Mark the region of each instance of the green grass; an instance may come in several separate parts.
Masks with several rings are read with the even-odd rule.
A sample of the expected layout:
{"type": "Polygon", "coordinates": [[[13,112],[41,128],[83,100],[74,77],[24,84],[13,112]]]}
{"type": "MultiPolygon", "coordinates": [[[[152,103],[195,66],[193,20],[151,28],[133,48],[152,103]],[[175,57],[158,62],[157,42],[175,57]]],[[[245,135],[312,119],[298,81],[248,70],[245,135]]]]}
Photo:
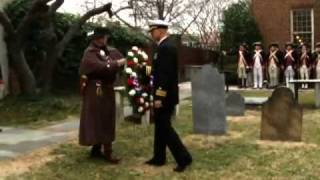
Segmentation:
{"type": "Polygon", "coordinates": [[[0,126],[18,126],[35,127],[39,127],[53,123],[60,120],[64,120],[66,118],[70,115],[79,115],[80,103],[80,97],[73,95],[68,96],[47,96],[39,97],[33,100],[28,99],[24,99],[17,97],[9,97],[5,99],[0,101],[0,126]]]}
{"type": "Polygon", "coordinates": [[[317,146],[312,148],[305,146],[293,148],[280,147],[264,147],[257,145],[256,141],[259,139],[260,119],[260,112],[254,111],[247,111],[246,116],[240,119],[228,118],[228,129],[230,136],[227,136],[225,141],[220,140],[224,137],[198,136],[192,139],[192,108],[189,100],[181,109],[181,114],[174,123],[174,125],[185,142],[194,157],[194,165],[183,174],[178,174],[171,171],[175,164],[170,154],[168,165],[160,168],[154,168],[143,165],[144,161],[151,157],[152,151],[153,126],[146,127],[125,123],[119,124],[117,132],[117,140],[114,147],[115,154],[123,158],[122,163],[117,166],[113,166],[101,161],[95,161],[87,158],[89,149],[84,147],[80,147],[75,143],[71,143],[63,145],[53,151],[51,155],[57,155],[62,157],[39,168],[18,176],[11,176],[6,179],[29,179],[40,180],[44,179],[49,180],[64,179],[69,180],[110,179],[130,180],[151,179],[157,180],[168,179],[182,179],[199,180],[206,179],[210,180],[215,179],[254,179],[319,179],[320,175],[320,132],[320,111],[311,109],[305,110],[303,130],[303,141],[308,144],[317,144],[317,146]],[[240,136],[232,138],[232,134],[240,134],[240,136]]]}
{"type": "MultiPolygon", "coordinates": [[[[311,109],[309,108],[314,109],[315,103],[315,98],[314,91],[299,91],[299,104],[306,108],[311,109]]],[[[239,92],[242,96],[247,97],[269,97],[272,95],[272,91],[268,90],[249,90],[251,91],[245,90],[241,90],[236,92],[239,92]]]]}

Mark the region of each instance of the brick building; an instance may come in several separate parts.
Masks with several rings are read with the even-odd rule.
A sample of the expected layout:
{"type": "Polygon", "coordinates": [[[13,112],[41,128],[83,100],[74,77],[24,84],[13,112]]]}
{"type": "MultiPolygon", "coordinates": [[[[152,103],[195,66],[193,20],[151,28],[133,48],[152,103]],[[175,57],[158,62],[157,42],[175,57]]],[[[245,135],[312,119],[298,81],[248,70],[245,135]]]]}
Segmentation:
{"type": "Polygon", "coordinates": [[[284,46],[285,42],[291,41],[297,43],[297,44],[305,42],[309,43],[314,48],[315,43],[320,41],[320,0],[252,0],[252,11],[261,32],[265,45],[267,45],[272,42],[279,42],[282,47],[284,46]]]}

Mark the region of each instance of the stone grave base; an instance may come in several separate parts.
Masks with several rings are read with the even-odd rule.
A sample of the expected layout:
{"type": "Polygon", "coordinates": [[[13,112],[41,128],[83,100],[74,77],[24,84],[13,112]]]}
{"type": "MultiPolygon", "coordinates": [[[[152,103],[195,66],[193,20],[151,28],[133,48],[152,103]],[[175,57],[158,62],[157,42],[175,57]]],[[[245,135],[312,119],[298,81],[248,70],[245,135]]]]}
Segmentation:
{"type": "Polygon", "coordinates": [[[232,140],[241,138],[242,136],[242,134],[238,132],[233,131],[229,131],[226,135],[217,136],[211,135],[201,135],[195,134],[189,135],[183,138],[183,142],[185,143],[187,147],[190,147],[198,149],[207,149],[216,147],[217,145],[224,144],[232,140]]]}
{"type": "Polygon", "coordinates": [[[261,116],[261,112],[253,110],[248,110],[246,111],[244,116],[240,116],[236,117],[234,116],[230,117],[230,115],[227,119],[228,121],[232,121],[232,123],[244,123],[242,122],[251,123],[260,123],[260,119],[259,117],[261,116]]]}
{"type": "Polygon", "coordinates": [[[258,140],[254,143],[260,148],[267,149],[278,149],[282,148],[289,149],[304,148],[302,149],[311,148],[318,148],[319,146],[317,144],[301,142],[290,142],[276,141],[258,140]]]}

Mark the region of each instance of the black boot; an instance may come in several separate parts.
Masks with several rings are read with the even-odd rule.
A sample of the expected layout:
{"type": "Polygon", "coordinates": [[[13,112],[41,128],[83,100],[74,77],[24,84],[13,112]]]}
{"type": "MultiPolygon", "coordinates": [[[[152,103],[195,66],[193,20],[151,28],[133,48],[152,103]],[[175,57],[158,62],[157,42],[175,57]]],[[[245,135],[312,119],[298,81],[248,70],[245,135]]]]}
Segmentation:
{"type": "Polygon", "coordinates": [[[104,144],[104,157],[106,161],[112,164],[119,164],[121,160],[121,159],[113,157],[112,154],[112,144],[104,144]]]}
{"type": "Polygon", "coordinates": [[[240,90],[242,87],[242,83],[240,77],[238,80],[238,86],[240,90]]]}
{"type": "Polygon", "coordinates": [[[102,158],[103,156],[101,149],[102,148],[101,144],[95,144],[97,145],[93,145],[91,150],[90,157],[93,158],[102,158]]]}

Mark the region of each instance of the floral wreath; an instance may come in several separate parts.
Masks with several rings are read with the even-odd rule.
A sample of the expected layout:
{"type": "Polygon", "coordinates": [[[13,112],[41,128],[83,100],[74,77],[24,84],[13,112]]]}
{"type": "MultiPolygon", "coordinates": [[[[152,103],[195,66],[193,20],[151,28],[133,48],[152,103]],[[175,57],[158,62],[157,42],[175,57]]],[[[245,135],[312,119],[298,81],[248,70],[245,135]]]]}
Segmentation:
{"type": "Polygon", "coordinates": [[[147,54],[142,50],[135,46],[127,53],[127,62],[125,71],[127,75],[127,91],[130,102],[133,108],[133,112],[138,114],[143,115],[149,110],[152,105],[153,98],[151,94],[152,93],[153,79],[151,75],[151,63],[147,54]]]}

